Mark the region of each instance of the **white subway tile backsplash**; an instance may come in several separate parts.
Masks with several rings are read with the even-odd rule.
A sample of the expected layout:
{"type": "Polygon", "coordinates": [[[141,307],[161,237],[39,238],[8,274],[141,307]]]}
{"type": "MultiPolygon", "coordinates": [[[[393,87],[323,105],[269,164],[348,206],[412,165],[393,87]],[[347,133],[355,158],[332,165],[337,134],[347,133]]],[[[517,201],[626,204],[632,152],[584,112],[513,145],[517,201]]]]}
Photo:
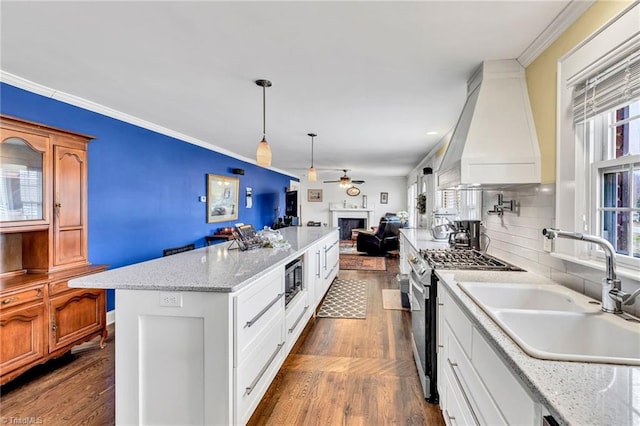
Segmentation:
{"type": "MultiPolygon", "coordinates": [[[[483,198],[482,218],[486,234],[491,240],[488,252],[493,255],[530,271],[540,274],[572,289],[598,300],[601,300],[601,280],[604,276],[604,271],[555,258],[544,250],[544,239],[541,229],[555,226],[555,184],[516,187],[506,191],[484,191],[483,198]],[[503,194],[504,200],[515,200],[518,205],[518,212],[506,212],[501,216],[486,214],[496,205],[499,192],[503,194]]],[[[630,292],[639,287],[640,282],[622,279],[623,291],[630,292]]],[[[623,308],[628,312],[637,316],[640,312],[640,296],[633,306],[623,308]]]]}

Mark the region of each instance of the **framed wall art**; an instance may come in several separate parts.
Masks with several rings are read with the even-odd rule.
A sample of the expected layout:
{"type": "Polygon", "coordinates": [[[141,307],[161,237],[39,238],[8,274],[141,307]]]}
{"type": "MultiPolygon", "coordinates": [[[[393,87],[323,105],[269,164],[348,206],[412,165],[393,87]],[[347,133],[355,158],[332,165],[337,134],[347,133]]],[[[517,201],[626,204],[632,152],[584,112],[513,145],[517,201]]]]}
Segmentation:
{"type": "Polygon", "coordinates": [[[387,204],[388,202],[388,192],[381,192],[380,195],[380,203],[383,204],[387,204]]]}
{"type": "Polygon", "coordinates": [[[323,193],[322,189],[308,189],[308,202],[322,202],[323,197],[323,193]]]}
{"type": "Polygon", "coordinates": [[[207,223],[238,220],[238,204],[239,182],[238,178],[222,176],[213,174],[207,174],[207,223]]]}

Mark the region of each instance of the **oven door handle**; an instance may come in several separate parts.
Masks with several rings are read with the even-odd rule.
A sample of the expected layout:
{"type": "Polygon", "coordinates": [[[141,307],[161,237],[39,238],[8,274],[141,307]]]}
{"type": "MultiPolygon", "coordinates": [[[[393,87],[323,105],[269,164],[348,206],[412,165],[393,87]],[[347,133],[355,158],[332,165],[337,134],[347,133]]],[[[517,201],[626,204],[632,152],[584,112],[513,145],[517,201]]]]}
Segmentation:
{"type": "Polygon", "coordinates": [[[424,295],[424,293],[425,291],[423,286],[419,284],[412,280],[411,279],[411,284],[414,290],[424,295]]]}

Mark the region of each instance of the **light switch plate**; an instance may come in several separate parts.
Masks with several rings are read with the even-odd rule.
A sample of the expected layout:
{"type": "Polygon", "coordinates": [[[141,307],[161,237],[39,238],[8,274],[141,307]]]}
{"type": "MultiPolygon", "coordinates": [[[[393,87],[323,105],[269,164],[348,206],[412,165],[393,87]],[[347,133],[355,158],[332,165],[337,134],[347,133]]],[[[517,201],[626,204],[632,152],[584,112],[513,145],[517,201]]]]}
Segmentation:
{"type": "Polygon", "coordinates": [[[204,195],[200,196],[199,197],[199,201],[204,203],[205,201],[206,203],[206,196],[204,195]]]}

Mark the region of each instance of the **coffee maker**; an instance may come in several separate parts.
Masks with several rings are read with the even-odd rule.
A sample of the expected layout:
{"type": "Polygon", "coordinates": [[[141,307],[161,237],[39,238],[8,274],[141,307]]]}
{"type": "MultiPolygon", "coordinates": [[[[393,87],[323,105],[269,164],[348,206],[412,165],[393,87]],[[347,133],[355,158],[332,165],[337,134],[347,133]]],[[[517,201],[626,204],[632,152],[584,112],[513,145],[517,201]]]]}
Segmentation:
{"type": "Polygon", "coordinates": [[[477,220],[455,220],[454,223],[456,230],[449,235],[449,244],[451,248],[458,249],[470,249],[481,250],[480,243],[481,225],[481,221],[477,220]]]}

